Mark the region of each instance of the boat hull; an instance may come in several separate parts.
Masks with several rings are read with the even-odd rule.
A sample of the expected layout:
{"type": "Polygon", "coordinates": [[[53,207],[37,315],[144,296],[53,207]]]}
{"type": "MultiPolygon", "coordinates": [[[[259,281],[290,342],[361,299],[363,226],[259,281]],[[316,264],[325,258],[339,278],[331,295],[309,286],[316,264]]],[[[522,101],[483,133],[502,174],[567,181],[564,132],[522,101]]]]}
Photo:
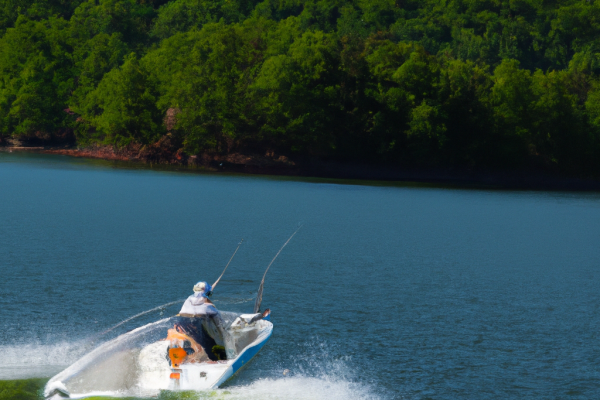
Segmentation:
{"type": "MultiPolygon", "coordinates": [[[[243,321],[237,326],[233,324],[230,331],[241,344],[235,359],[214,362],[182,363],[177,369],[171,368],[165,356],[170,342],[163,340],[148,340],[149,337],[156,337],[158,331],[164,333],[164,327],[169,327],[169,321],[161,321],[133,331],[105,344],[51,379],[46,386],[44,393],[47,399],[55,400],[68,398],[75,399],[96,396],[125,397],[133,396],[146,397],[155,396],[163,390],[182,391],[200,391],[216,389],[223,384],[252,360],[272,335],[273,324],[267,318],[250,323],[243,321]],[[135,347],[136,337],[146,338],[143,345],[135,347]]],[[[249,318],[253,315],[241,315],[249,318]]]]}

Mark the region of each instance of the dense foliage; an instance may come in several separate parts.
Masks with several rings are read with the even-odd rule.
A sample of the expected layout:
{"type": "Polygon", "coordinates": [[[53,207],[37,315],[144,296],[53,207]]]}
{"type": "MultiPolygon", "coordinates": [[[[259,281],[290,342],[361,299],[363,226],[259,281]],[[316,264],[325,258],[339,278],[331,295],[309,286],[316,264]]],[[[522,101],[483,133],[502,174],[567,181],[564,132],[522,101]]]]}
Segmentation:
{"type": "Polygon", "coordinates": [[[270,152],[328,159],[423,167],[527,168],[535,164],[578,175],[600,174],[600,112],[600,0],[197,0],[0,0],[0,136],[49,138],[71,129],[79,142],[122,145],[155,143],[168,132],[185,153],[270,152]],[[175,122],[164,124],[169,109],[175,122]]]}

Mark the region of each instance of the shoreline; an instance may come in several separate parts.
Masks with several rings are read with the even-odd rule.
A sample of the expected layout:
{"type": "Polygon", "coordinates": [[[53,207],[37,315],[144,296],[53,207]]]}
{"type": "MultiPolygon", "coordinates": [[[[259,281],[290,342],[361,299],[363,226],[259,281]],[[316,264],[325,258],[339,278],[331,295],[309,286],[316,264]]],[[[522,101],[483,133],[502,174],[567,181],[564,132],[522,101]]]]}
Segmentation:
{"type": "Polygon", "coordinates": [[[359,163],[347,163],[305,158],[292,161],[284,156],[267,156],[233,153],[222,155],[208,153],[186,157],[178,153],[161,154],[151,153],[144,147],[117,149],[110,146],[93,146],[81,148],[50,146],[41,147],[13,146],[0,146],[0,152],[27,152],[129,163],[133,166],[172,167],[178,170],[203,171],[219,173],[234,173],[338,180],[412,184],[424,186],[508,190],[595,191],[600,191],[600,179],[569,177],[538,170],[497,171],[450,168],[407,168],[359,163]]]}

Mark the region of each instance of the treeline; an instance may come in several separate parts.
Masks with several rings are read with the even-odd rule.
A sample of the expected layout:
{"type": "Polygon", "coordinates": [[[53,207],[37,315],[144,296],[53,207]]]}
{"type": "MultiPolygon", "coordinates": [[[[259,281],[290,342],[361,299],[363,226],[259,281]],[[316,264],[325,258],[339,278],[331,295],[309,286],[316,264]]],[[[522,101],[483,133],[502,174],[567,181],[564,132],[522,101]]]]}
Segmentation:
{"type": "Polygon", "coordinates": [[[535,166],[583,176],[600,174],[600,0],[509,0],[453,1],[431,0],[146,0],[0,0],[0,136],[50,141],[72,131],[80,144],[98,143],[119,146],[156,143],[169,132],[171,140],[188,155],[206,152],[275,153],[334,160],[421,167],[469,167],[519,169],[535,166]]]}

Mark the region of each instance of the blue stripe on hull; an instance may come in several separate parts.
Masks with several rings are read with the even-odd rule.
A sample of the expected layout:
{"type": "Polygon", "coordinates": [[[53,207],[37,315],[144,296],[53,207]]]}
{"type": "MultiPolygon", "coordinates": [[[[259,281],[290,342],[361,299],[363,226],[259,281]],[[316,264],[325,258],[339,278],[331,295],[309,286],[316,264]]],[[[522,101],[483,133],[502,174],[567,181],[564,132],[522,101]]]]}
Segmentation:
{"type": "Polygon", "coordinates": [[[272,333],[272,330],[267,337],[262,341],[254,346],[245,349],[243,353],[239,356],[231,366],[227,373],[225,373],[221,379],[214,387],[215,388],[220,386],[232,376],[241,368],[245,365],[254,357],[267,341],[270,337],[272,333]]]}

